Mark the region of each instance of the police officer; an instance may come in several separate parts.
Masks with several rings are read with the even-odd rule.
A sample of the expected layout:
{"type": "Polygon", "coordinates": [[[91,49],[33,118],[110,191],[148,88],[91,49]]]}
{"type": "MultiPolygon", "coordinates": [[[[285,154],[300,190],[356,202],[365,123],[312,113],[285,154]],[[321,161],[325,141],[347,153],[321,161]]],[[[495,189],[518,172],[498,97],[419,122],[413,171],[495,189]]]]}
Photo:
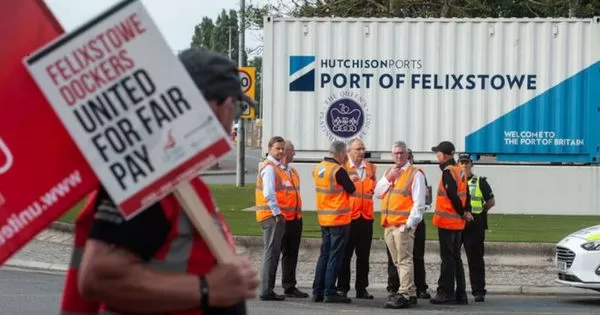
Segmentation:
{"type": "Polygon", "coordinates": [[[469,154],[463,153],[459,155],[459,164],[464,168],[468,181],[468,185],[471,198],[471,203],[472,213],[474,220],[466,225],[463,235],[463,241],[468,261],[470,280],[473,295],[476,302],[483,302],[486,293],[485,284],[485,273],[484,250],[485,231],[487,228],[487,213],[495,204],[494,195],[486,177],[478,176],[472,173],[473,162],[469,154]]]}

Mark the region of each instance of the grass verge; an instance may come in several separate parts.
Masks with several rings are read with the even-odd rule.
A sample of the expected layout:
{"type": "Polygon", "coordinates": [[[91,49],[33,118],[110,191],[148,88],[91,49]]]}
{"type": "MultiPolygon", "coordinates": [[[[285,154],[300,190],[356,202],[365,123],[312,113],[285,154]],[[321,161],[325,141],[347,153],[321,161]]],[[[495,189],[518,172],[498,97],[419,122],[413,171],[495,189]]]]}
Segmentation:
{"type": "MultiPolygon", "coordinates": [[[[571,216],[549,215],[521,215],[495,214],[491,212],[488,221],[489,228],[486,234],[486,241],[507,242],[532,242],[555,243],[569,234],[582,228],[596,224],[598,216],[571,216]]],[[[262,231],[256,221],[254,212],[240,210],[254,206],[254,184],[248,184],[244,187],[239,188],[230,184],[221,184],[219,185],[210,185],[213,192],[213,196],[221,211],[226,218],[234,235],[253,236],[262,236],[262,231]]],[[[320,237],[320,229],[315,211],[305,211],[303,215],[303,237],[320,237]]],[[[426,227],[426,239],[431,240],[437,240],[437,231],[431,223],[432,216],[431,210],[425,215],[426,227]]],[[[62,222],[72,223],[83,205],[82,201],[58,220],[62,222]]],[[[379,216],[377,213],[374,225],[374,237],[382,240],[383,230],[379,224],[379,216]]]]}

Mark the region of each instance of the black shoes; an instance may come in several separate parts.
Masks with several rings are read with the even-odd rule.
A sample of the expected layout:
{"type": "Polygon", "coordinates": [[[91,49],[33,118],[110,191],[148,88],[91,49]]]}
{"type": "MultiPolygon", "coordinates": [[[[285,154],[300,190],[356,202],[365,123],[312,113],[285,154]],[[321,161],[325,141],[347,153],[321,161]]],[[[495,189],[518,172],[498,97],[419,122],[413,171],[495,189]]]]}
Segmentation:
{"type": "Polygon", "coordinates": [[[351,303],[351,299],[342,294],[338,293],[336,293],[336,294],[328,296],[325,296],[324,301],[326,303],[351,303]]]}
{"type": "Polygon", "coordinates": [[[371,294],[365,289],[366,290],[357,291],[356,294],[356,298],[359,299],[374,299],[374,296],[371,294]]]}
{"type": "Polygon", "coordinates": [[[417,298],[422,299],[431,299],[431,295],[427,292],[425,291],[421,291],[423,292],[417,292],[417,298]]]}
{"type": "Polygon", "coordinates": [[[294,287],[294,288],[286,290],[284,293],[286,297],[295,298],[308,298],[309,296],[309,294],[305,293],[294,287]]]}
{"type": "Polygon", "coordinates": [[[285,300],[285,296],[283,295],[279,295],[273,292],[268,293],[270,294],[260,296],[260,300],[265,301],[281,301],[285,300]]]}
{"type": "MultiPolygon", "coordinates": [[[[359,299],[374,299],[374,296],[371,294],[365,289],[364,289],[356,292],[356,298],[359,299]]],[[[347,297],[347,292],[342,291],[338,291],[337,294],[338,295],[345,297],[347,297]]]]}
{"type": "Polygon", "coordinates": [[[433,304],[454,304],[456,303],[456,299],[454,298],[439,294],[436,294],[436,296],[430,299],[430,303],[433,304]]]}
{"type": "Polygon", "coordinates": [[[477,302],[483,302],[485,301],[485,297],[482,295],[478,295],[474,297],[474,301],[477,302]]]}
{"type": "Polygon", "coordinates": [[[405,297],[401,295],[396,293],[397,294],[391,294],[388,298],[388,299],[384,304],[384,308],[388,308],[397,309],[406,308],[410,307],[411,303],[415,303],[411,305],[417,304],[416,303],[416,297],[411,297],[410,299],[406,299],[405,297]]]}

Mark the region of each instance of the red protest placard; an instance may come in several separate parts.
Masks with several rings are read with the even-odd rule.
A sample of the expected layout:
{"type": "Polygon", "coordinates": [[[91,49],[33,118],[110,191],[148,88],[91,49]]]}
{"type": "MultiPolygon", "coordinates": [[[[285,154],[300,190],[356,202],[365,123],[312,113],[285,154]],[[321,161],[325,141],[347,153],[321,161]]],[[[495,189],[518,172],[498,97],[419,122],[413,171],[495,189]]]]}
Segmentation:
{"type": "Polygon", "coordinates": [[[36,84],[22,63],[22,58],[61,35],[64,31],[41,0],[0,0],[0,58],[2,65],[0,72],[0,265],[4,264],[10,257],[36,235],[82,199],[100,183],[36,84]]]}
{"type": "Polygon", "coordinates": [[[23,59],[24,64],[99,179],[126,218],[130,219],[215,163],[233,148],[219,120],[183,65],[172,51],[140,0],[122,0],[76,29],[48,43],[23,59]]]}

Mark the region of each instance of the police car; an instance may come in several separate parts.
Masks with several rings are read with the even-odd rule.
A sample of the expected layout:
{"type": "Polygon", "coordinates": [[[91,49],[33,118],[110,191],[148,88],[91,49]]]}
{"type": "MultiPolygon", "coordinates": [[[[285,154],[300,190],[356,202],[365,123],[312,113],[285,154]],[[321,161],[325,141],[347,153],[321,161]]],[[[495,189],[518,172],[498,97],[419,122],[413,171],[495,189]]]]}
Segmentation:
{"type": "Polygon", "coordinates": [[[555,262],[558,275],[557,282],[574,287],[595,290],[600,292],[600,224],[580,230],[569,235],[556,244],[555,262]]]}

